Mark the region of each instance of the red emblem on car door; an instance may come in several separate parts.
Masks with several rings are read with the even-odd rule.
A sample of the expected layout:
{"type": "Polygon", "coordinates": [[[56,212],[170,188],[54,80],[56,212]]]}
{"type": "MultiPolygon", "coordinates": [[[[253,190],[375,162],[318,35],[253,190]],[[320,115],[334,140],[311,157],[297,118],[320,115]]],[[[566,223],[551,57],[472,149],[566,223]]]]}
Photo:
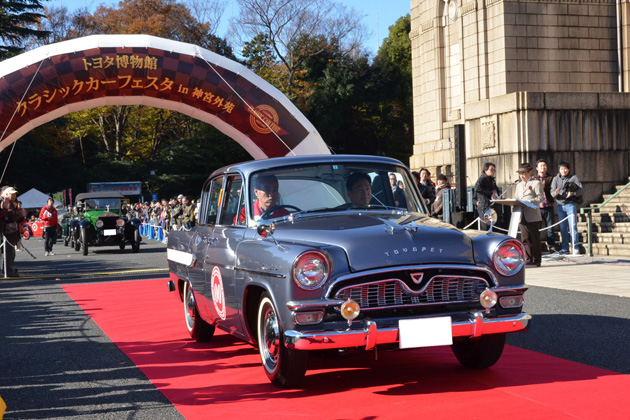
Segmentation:
{"type": "Polygon", "coordinates": [[[225,297],[221,274],[219,267],[214,266],[211,278],[211,285],[212,299],[216,310],[219,316],[222,320],[226,319],[225,297]]]}

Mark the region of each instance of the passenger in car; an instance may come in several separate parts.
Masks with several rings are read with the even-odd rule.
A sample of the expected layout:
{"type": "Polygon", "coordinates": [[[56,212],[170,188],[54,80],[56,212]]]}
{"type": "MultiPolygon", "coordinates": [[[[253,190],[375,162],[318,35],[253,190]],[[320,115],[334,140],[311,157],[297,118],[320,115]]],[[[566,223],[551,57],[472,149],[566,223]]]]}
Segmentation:
{"type": "MultiPolygon", "coordinates": [[[[286,216],[291,214],[289,211],[281,207],[277,208],[276,209],[279,197],[279,184],[277,178],[273,175],[262,175],[257,177],[255,184],[254,193],[257,198],[253,204],[253,214],[255,219],[257,220],[267,211],[276,208],[271,215],[272,218],[286,216]]],[[[239,221],[243,223],[246,219],[245,207],[243,207],[240,212],[239,221]]]]}
{"type": "Polygon", "coordinates": [[[372,196],[371,191],[371,180],[368,174],[360,172],[353,172],[348,178],[346,182],[346,194],[354,207],[363,208],[368,207],[372,196]]]}

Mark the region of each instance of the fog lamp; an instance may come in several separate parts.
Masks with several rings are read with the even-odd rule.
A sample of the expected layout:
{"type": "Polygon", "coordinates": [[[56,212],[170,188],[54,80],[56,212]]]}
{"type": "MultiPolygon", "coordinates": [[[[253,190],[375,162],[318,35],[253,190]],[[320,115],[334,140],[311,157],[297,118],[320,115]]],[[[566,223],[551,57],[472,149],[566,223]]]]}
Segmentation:
{"type": "Polygon", "coordinates": [[[524,302],[524,296],[522,295],[517,295],[515,296],[506,296],[502,297],[499,299],[500,305],[504,308],[517,308],[522,306],[524,302]]]}
{"type": "Polygon", "coordinates": [[[487,288],[480,294],[480,302],[483,307],[487,310],[488,310],[496,305],[497,301],[497,294],[493,291],[487,288]]]}
{"type": "Polygon", "coordinates": [[[310,311],[306,312],[298,312],[294,313],[294,319],[296,324],[303,325],[316,324],[322,321],[323,317],[323,311],[310,311]]]}
{"type": "Polygon", "coordinates": [[[341,305],[341,314],[344,319],[348,320],[349,323],[356,318],[359,314],[360,310],[360,305],[355,301],[350,299],[346,301],[341,305]]]}

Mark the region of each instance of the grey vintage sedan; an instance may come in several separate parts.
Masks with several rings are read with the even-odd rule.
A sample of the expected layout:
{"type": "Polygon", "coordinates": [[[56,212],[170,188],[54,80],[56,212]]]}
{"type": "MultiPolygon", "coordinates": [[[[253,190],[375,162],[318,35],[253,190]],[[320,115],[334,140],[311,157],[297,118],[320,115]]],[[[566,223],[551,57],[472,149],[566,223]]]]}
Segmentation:
{"type": "Polygon", "coordinates": [[[194,341],[209,341],[217,327],[258,347],[265,372],[273,384],[283,387],[298,387],[306,373],[309,351],[337,349],[375,350],[450,345],[459,363],[471,368],[486,368],[499,361],[507,333],[525,330],[531,317],[522,311],[525,289],[523,244],[508,236],[478,231],[462,231],[429,216],[408,169],[397,160],[374,156],[324,155],[277,158],[236,164],[215,171],[202,188],[198,224],[189,231],[176,231],[169,234],[167,254],[170,273],[169,290],[176,291],[183,304],[186,327],[194,341]],[[400,180],[405,188],[397,187],[400,180]]]}

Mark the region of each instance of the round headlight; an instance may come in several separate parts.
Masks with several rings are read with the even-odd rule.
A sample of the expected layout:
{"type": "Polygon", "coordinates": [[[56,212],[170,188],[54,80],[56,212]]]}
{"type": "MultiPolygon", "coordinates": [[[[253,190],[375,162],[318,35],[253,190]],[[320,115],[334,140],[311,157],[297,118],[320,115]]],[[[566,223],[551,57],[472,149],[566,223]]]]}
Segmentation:
{"type": "Polygon", "coordinates": [[[102,228],[104,224],[103,220],[100,220],[100,219],[95,222],[95,226],[98,228],[102,228]]]}
{"type": "Polygon", "coordinates": [[[318,288],[327,279],[329,272],[329,266],[327,258],[322,253],[314,251],[309,251],[299,256],[294,263],[292,272],[294,281],[301,287],[308,290],[318,288]]]}
{"type": "Polygon", "coordinates": [[[117,218],[116,223],[118,227],[122,227],[124,224],[125,223],[123,219],[118,219],[117,218]]]}
{"type": "Polygon", "coordinates": [[[519,241],[508,241],[501,244],[494,253],[493,258],[493,263],[497,271],[502,275],[509,276],[516,274],[524,265],[524,252],[523,247],[519,241]]]}

